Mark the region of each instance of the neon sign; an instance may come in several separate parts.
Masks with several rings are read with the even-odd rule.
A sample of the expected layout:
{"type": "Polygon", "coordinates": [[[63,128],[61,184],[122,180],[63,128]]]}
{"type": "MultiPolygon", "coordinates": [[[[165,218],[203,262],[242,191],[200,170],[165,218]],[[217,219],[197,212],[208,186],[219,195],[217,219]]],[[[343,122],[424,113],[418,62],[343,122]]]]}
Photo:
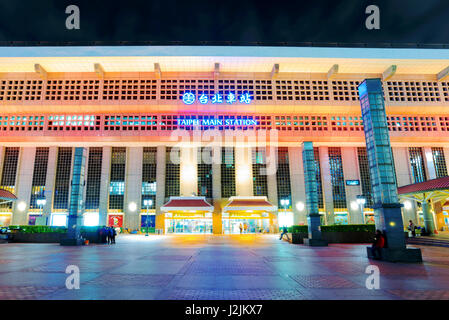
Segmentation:
{"type": "Polygon", "coordinates": [[[258,121],[250,119],[178,119],[177,124],[181,126],[247,126],[258,125],[258,121]]]}
{"type": "MultiPolygon", "coordinates": [[[[231,92],[226,95],[222,95],[218,93],[214,94],[211,98],[205,94],[201,94],[198,98],[199,104],[206,104],[210,101],[213,104],[221,104],[223,103],[232,104],[238,101],[238,102],[247,104],[251,104],[252,99],[251,95],[247,92],[244,93],[238,97],[235,93],[231,92]]],[[[182,100],[185,104],[189,105],[193,104],[196,100],[196,95],[191,92],[185,92],[182,96],[182,100]]]]}

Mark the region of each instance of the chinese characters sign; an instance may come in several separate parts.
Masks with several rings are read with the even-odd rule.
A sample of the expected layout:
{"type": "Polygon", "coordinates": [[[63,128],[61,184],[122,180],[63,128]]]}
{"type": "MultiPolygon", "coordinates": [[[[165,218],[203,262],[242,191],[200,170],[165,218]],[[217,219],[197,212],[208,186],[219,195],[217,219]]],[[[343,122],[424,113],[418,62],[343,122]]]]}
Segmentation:
{"type": "Polygon", "coordinates": [[[246,92],[238,96],[234,93],[230,92],[228,95],[224,95],[217,93],[210,97],[206,94],[202,94],[197,97],[194,93],[190,92],[185,92],[182,96],[182,100],[185,104],[190,105],[194,103],[198,99],[199,103],[202,104],[212,103],[213,104],[220,104],[224,103],[231,104],[237,102],[249,104],[253,100],[250,94],[246,92]]]}

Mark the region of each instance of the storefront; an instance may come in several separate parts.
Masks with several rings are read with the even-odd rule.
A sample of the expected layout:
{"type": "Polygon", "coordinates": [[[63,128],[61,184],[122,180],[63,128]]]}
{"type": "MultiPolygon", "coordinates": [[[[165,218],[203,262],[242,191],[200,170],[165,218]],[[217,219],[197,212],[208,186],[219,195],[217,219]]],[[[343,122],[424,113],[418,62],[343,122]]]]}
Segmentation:
{"type": "Polygon", "coordinates": [[[230,198],[228,202],[223,209],[222,216],[223,233],[226,234],[253,233],[266,233],[273,232],[277,225],[275,222],[276,218],[277,207],[272,205],[265,196],[243,197],[239,197],[235,196],[230,198]]]}
{"type": "MultiPolygon", "coordinates": [[[[0,190],[0,204],[4,204],[12,202],[17,200],[17,198],[14,194],[7,190],[1,189],[0,190]]],[[[5,210],[4,212],[0,212],[0,227],[8,226],[11,224],[12,218],[12,212],[10,211],[5,210]]]]}
{"type": "Polygon", "coordinates": [[[165,233],[188,234],[211,234],[213,230],[212,214],[214,207],[208,203],[204,197],[171,197],[169,201],[165,205],[161,207],[161,210],[164,214],[165,233]]]}

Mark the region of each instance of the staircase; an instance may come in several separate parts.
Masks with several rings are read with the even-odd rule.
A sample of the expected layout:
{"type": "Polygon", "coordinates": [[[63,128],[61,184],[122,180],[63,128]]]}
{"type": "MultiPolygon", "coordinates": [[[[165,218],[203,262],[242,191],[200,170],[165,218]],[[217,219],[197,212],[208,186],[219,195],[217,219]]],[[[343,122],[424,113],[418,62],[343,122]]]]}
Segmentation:
{"type": "Polygon", "coordinates": [[[420,245],[429,246],[448,247],[449,249],[449,239],[434,237],[420,236],[422,237],[408,238],[407,239],[407,244],[420,245]]]}

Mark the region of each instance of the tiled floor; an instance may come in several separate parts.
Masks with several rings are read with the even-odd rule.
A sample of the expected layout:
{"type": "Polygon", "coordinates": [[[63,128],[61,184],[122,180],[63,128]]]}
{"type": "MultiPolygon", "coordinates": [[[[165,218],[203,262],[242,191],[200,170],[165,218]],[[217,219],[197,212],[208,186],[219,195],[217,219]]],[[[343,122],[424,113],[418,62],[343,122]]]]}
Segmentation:
{"type": "Polygon", "coordinates": [[[368,260],[365,255],[365,245],[332,245],[322,248],[312,248],[301,245],[292,245],[271,235],[197,236],[153,236],[127,235],[118,237],[116,245],[92,245],[80,247],[62,247],[56,244],[0,244],[0,299],[207,299],[247,299],[251,300],[268,299],[288,299],[293,300],[316,299],[449,299],[449,248],[435,247],[421,247],[425,262],[420,264],[391,263],[368,260]],[[64,286],[68,276],[65,272],[67,265],[77,265],[80,270],[80,289],[69,290],[64,286]],[[368,290],[365,284],[368,275],[364,271],[371,264],[380,268],[380,290],[368,290]]]}

